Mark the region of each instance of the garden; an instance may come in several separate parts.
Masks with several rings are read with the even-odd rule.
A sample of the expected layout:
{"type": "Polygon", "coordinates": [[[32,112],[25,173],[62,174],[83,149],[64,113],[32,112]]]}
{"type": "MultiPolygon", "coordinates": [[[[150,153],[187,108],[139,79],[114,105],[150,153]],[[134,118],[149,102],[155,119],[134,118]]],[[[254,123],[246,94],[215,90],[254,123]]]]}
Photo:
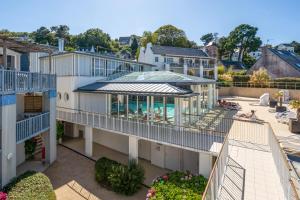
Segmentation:
{"type": "Polygon", "coordinates": [[[48,177],[42,173],[32,171],[28,171],[12,180],[12,181],[3,188],[2,192],[0,192],[0,200],[8,200],[6,199],[15,200],[55,200],[56,198],[55,193],[53,189],[53,187],[48,177]]]}
{"type": "Polygon", "coordinates": [[[95,168],[95,177],[97,182],[102,186],[117,193],[128,195],[132,195],[138,191],[142,186],[142,184],[145,178],[144,175],[144,169],[139,165],[134,162],[130,162],[128,166],[119,163],[104,157],[96,161],[95,168]]]}
{"type": "Polygon", "coordinates": [[[204,191],[207,184],[207,179],[201,175],[194,175],[189,172],[183,172],[175,171],[159,177],[154,180],[151,187],[148,191],[146,198],[148,200],[183,200],[181,199],[189,200],[193,200],[202,199],[202,195],[204,191]]]}
{"type": "Polygon", "coordinates": [[[268,88],[290,89],[300,89],[300,78],[287,77],[285,78],[279,78],[271,79],[266,69],[260,69],[256,71],[254,71],[251,75],[247,74],[246,70],[237,71],[233,71],[232,69],[225,70],[224,66],[219,66],[218,69],[218,85],[224,87],[228,87],[232,86],[239,87],[247,87],[268,88]]]}

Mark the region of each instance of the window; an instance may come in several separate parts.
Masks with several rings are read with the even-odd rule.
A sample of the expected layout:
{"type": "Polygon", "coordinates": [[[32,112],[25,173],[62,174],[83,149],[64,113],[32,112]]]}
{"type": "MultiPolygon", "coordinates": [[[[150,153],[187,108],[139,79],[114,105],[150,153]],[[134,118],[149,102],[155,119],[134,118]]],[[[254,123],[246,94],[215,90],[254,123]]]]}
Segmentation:
{"type": "Polygon", "coordinates": [[[168,64],[173,63],[173,58],[166,58],[166,63],[168,64]]]}
{"type": "Polygon", "coordinates": [[[159,62],[159,57],[155,57],[155,62],[159,62]]]}
{"type": "Polygon", "coordinates": [[[64,100],[67,101],[69,100],[69,94],[68,93],[64,93],[64,100]]]}
{"type": "Polygon", "coordinates": [[[58,91],[57,96],[58,100],[61,100],[61,93],[59,92],[58,91]]]}

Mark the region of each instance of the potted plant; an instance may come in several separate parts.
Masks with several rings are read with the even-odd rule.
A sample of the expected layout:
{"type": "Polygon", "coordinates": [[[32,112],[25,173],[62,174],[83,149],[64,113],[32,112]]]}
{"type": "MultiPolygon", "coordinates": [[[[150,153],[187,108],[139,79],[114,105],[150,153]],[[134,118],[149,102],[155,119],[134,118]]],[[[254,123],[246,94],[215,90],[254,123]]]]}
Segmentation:
{"type": "Polygon", "coordinates": [[[269,103],[269,107],[274,108],[275,108],[278,103],[278,101],[276,99],[272,98],[270,98],[269,103]]]}
{"type": "Polygon", "coordinates": [[[62,142],[62,138],[64,134],[64,127],[63,123],[58,121],[56,125],[57,139],[58,143],[61,144],[62,142]]]}
{"type": "Polygon", "coordinates": [[[279,107],[277,104],[276,108],[276,112],[284,112],[286,111],[286,107],[282,105],[283,101],[283,97],[284,95],[283,91],[280,91],[276,93],[275,95],[276,99],[277,97],[279,102],[279,107]]]}
{"type": "Polygon", "coordinates": [[[292,108],[295,109],[296,109],[297,117],[296,119],[290,119],[289,122],[289,130],[294,133],[300,133],[300,100],[294,100],[289,103],[292,108]]]}

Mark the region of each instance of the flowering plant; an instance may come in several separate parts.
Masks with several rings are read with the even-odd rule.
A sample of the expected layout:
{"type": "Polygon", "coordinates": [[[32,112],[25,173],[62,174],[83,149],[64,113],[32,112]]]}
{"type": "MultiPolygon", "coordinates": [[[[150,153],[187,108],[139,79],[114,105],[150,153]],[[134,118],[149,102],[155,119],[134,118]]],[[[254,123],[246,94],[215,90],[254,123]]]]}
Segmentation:
{"type": "Polygon", "coordinates": [[[7,200],[7,193],[4,192],[0,192],[0,200],[7,200]]]}

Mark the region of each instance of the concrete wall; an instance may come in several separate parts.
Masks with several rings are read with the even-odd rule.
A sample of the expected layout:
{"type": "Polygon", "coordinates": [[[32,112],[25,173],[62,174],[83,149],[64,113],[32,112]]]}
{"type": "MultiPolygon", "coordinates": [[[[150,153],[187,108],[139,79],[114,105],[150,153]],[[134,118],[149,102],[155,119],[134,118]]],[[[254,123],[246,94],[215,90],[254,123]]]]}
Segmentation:
{"type": "Polygon", "coordinates": [[[106,95],[104,94],[85,93],[78,93],[79,99],[79,109],[82,110],[90,112],[105,113],[106,113],[106,95]]]}
{"type": "Polygon", "coordinates": [[[128,136],[125,136],[113,133],[107,132],[102,130],[94,129],[93,140],[95,142],[102,145],[115,150],[121,152],[125,154],[128,154],[129,145],[128,140],[128,136]]]}
{"type": "MultiPolygon", "coordinates": [[[[245,97],[258,98],[264,93],[270,93],[271,96],[274,96],[276,92],[277,92],[283,89],[267,88],[255,88],[237,87],[221,87],[218,91],[219,96],[241,96],[245,97]]],[[[289,94],[291,99],[299,99],[300,97],[300,90],[289,90],[289,94]]]]}
{"type": "Polygon", "coordinates": [[[25,155],[25,146],[24,148],[25,143],[23,142],[24,143],[17,144],[16,149],[16,156],[17,162],[16,160],[17,166],[23,163],[23,161],[24,163],[26,158],[25,155]]]}

